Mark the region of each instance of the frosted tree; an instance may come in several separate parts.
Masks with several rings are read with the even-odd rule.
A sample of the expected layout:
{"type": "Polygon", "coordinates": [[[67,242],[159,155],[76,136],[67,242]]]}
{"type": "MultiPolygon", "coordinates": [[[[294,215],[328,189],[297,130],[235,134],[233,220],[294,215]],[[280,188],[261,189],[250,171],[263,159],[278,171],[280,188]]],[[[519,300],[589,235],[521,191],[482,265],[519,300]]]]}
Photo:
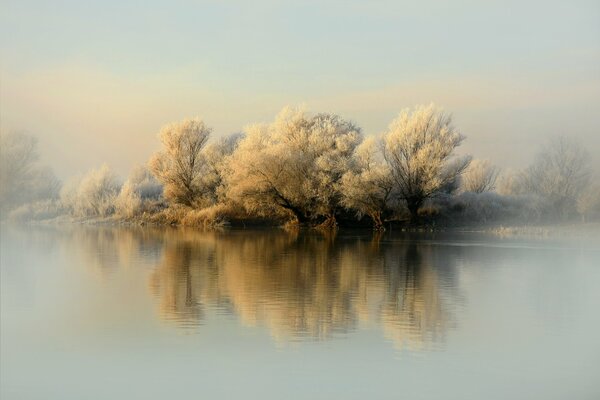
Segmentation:
{"type": "Polygon", "coordinates": [[[596,215],[600,214],[600,186],[596,184],[588,186],[579,196],[577,200],[577,210],[581,217],[584,223],[591,215],[596,214],[596,215]]]}
{"type": "Polygon", "coordinates": [[[111,215],[115,210],[115,202],[120,189],[120,185],[116,176],[106,164],[97,169],[91,170],[87,174],[80,178],[75,178],[66,184],[61,191],[61,200],[64,206],[74,215],[81,217],[105,217],[111,215]]]}
{"type": "Polygon", "coordinates": [[[487,160],[476,159],[471,162],[462,175],[461,180],[461,189],[466,192],[481,193],[494,190],[496,186],[496,182],[498,177],[499,169],[487,160]]]}
{"type": "Polygon", "coordinates": [[[220,202],[224,202],[226,197],[224,183],[224,178],[228,164],[228,159],[236,149],[243,137],[243,133],[237,133],[221,138],[214,142],[208,144],[203,150],[203,154],[207,167],[206,172],[202,178],[202,184],[206,189],[206,194],[207,202],[211,204],[215,204],[220,202]]]}
{"type": "Polygon", "coordinates": [[[524,188],[524,180],[522,171],[516,171],[512,169],[504,169],[500,175],[497,180],[496,191],[499,195],[507,196],[523,194],[526,192],[524,188]]]}
{"type": "Polygon", "coordinates": [[[123,217],[131,218],[140,213],[140,211],[142,208],[142,200],[140,195],[135,189],[134,185],[127,181],[126,181],[121,188],[118,195],[115,200],[115,210],[117,214],[123,217]]]}
{"type": "Polygon", "coordinates": [[[21,133],[12,133],[0,136],[0,193],[3,204],[13,202],[17,197],[20,189],[30,181],[34,174],[34,168],[39,158],[37,150],[37,141],[34,137],[21,133]]]}
{"type": "Polygon", "coordinates": [[[291,215],[300,223],[325,221],[329,224],[335,224],[335,214],[340,205],[341,200],[340,185],[343,174],[349,170],[354,150],[361,140],[360,129],[352,123],[332,114],[319,114],[311,116],[301,109],[284,108],[272,123],[249,126],[246,130],[246,135],[230,158],[226,176],[227,192],[230,198],[243,204],[248,211],[264,215],[291,215]]]}
{"type": "Polygon", "coordinates": [[[537,155],[533,163],[525,172],[523,178],[524,190],[547,198],[552,204],[555,210],[559,212],[565,217],[575,209],[577,198],[582,192],[588,183],[590,174],[589,155],[577,142],[561,136],[554,139],[537,155]]]}
{"type": "Polygon", "coordinates": [[[153,156],[149,163],[151,171],[164,186],[164,194],[167,200],[192,207],[203,194],[204,190],[201,180],[207,169],[207,165],[201,151],[206,144],[211,132],[211,128],[207,127],[203,121],[196,118],[170,124],[163,127],[159,135],[161,141],[163,145],[163,150],[153,156]]]}
{"type": "Polygon", "coordinates": [[[412,111],[405,109],[400,114],[391,124],[383,136],[383,154],[391,170],[391,174],[394,182],[394,191],[400,200],[405,201],[413,221],[417,219],[418,211],[424,201],[455,182],[469,164],[470,158],[466,157],[459,158],[454,156],[454,151],[462,142],[465,138],[452,125],[451,116],[433,104],[426,106],[418,106],[412,111]]]}
{"type": "Polygon", "coordinates": [[[132,170],[128,178],[123,185],[115,202],[116,212],[123,216],[132,217],[139,213],[143,208],[144,202],[153,201],[158,201],[162,196],[163,188],[146,166],[138,166],[132,170]]]}
{"type": "Polygon", "coordinates": [[[39,165],[38,141],[35,137],[22,133],[0,134],[0,199],[1,209],[5,211],[25,203],[48,199],[53,199],[57,197],[60,187],[60,183],[50,168],[39,165]]]}
{"type": "Polygon", "coordinates": [[[368,137],[357,147],[355,158],[355,165],[353,169],[344,174],[341,183],[342,203],[345,207],[358,211],[358,216],[367,215],[373,220],[375,230],[383,230],[384,216],[390,209],[394,184],[389,166],[384,161],[378,148],[378,140],[374,137],[368,137]]]}

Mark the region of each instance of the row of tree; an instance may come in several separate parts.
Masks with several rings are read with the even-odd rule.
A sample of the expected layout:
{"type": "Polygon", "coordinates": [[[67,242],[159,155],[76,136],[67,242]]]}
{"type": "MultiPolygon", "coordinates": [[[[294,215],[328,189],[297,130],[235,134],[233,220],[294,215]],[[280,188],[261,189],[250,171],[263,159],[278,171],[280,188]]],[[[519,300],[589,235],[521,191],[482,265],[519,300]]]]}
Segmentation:
{"type": "MultiPolygon", "coordinates": [[[[242,133],[210,142],[211,130],[201,119],[191,119],[167,125],[159,132],[163,148],[150,159],[147,167],[136,168],[122,186],[107,166],[67,183],[59,193],[62,208],[77,216],[103,216],[114,214],[135,219],[141,212],[158,213],[167,208],[181,208],[191,211],[226,205],[224,209],[244,209],[244,214],[333,227],[341,215],[368,216],[379,230],[387,220],[399,219],[404,213],[413,224],[418,221],[425,208],[430,210],[461,193],[485,193],[496,189],[499,196],[532,196],[540,198],[548,214],[569,218],[578,210],[583,216],[598,208],[600,193],[590,185],[589,157],[579,145],[560,137],[543,150],[526,170],[498,178],[500,170],[488,162],[457,155],[456,150],[465,138],[453,125],[451,116],[434,104],[403,110],[382,135],[364,138],[360,129],[356,124],[337,115],[324,113],[312,115],[301,109],[284,108],[272,123],[251,125],[242,133]]],[[[27,136],[6,136],[2,148],[2,188],[3,204],[19,204],[28,195],[33,201],[41,198],[25,189],[40,180],[53,184],[47,193],[53,197],[58,191],[55,179],[48,179],[48,172],[41,178],[43,169],[35,167],[36,153],[27,136]]],[[[488,196],[486,201],[499,199],[488,196]]]]}
{"type": "Polygon", "coordinates": [[[253,125],[247,128],[244,134],[231,137],[204,149],[211,131],[200,120],[189,120],[166,126],[160,134],[165,149],[151,160],[150,168],[164,186],[166,200],[192,207],[201,207],[220,202],[232,201],[243,206],[249,213],[265,216],[283,216],[288,215],[300,223],[318,223],[332,226],[336,224],[336,217],[342,210],[350,210],[370,216],[377,227],[383,226],[384,219],[391,214],[398,204],[405,204],[413,220],[417,218],[419,209],[427,199],[457,183],[457,179],[469,165],[470,157],[456,157],[454,152],[464,138],[452,125],[451,117],[433,105],[403,111],[381,137],[364,140],[360,128],[350,121],[333,114],[317,114],[312,116],[300,109],[285,108],[272,123],[253,125]]]}

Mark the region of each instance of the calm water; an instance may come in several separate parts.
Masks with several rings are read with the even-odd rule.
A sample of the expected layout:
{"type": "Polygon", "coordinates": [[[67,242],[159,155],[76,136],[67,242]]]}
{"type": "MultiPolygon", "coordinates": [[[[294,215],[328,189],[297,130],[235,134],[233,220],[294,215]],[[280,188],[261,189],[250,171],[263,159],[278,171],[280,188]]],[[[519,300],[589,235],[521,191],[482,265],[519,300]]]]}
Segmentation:
{"type": "Polygon", "coordinates": [[[596,241],[587,243],[505,239],[479,235],[382,235],[341,233],[333,238],[316,233],[288,233],[276,230],[266,231],[201,232],[177,229],[73,227],[1,228],[1,399],[143,399],[184,398],[227,399],[600,399],[600,247],[596,241]]]}

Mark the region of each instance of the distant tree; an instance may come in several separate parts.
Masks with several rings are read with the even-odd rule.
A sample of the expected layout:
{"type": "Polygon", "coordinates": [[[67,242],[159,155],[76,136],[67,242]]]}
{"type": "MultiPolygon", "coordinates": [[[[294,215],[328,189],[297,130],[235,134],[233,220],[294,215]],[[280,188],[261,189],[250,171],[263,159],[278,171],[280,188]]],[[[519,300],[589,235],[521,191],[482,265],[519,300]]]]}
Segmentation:
{"type": "Polygon", "coordinates": [[[497,179],[496,192],[501,195],[506,196],[522,194],[526,193],[524,186],[523,172],[510,169],[504,169],[497,179]]]}
{"type": "Polygon", "coordinates": [[[562,136],[554,139],[538,153],[532,165],[527,168],[523,175],[523,185],[525,191],[545,197],[551,202],[555,210],[565,217],[575,210],[577,198],[582,192],[588,183],[591,171],[589,164],[589,156],[586,150],[576,142],[562,136]]]}
{"type": "Polygon", "coordinates": [[[343,174],[349,170],[354,149],[360,143],[361,137],[360,129],[352,123],[332,114],[318,114],[310,117],[303,110],[284,108],[272,124],[253,125],[246,129],[246,135],[241,141],[237,149],[230,158],[227,176],[228,197],[240,202],[250,211],[265,215],[272,214],[290,214],[299,222],[318,221],[324,219],[330,224],[335,224],[335,212],[341,205],[341,194],[339,188],[343,174]]]}
{"type": "Polygon", "coordinates": [[[205,189],[202,184],[201,179],[206,172],[207,164],[200,152],[206,144],[212,131],[201,119],[187,119],[180,122],[170,124],[163,127],[159,135],[164,148],[152,157],[149,164],[151,171],[164,186],[164,194],[167,200],[180,204],[191,206],[202,196],[205,189]]]}
{"type": "Polygon", "coordinates": [[[452,125],[451,116],[431,103],[427,106],[417,106],[412,112],[406,108],[391,124],[383,136],[383,154],[391,170],[391,174],[394,182],[394,191],[400,200],[405,201],[413,221],[417,219],[418,211],[424,201],[438,193],[443,189],[453,184],[469,164],[470,157],[456,158],[453,151],[463,142],[464,138],[452,125]]]}
{"type": "Polygon", "coordinates": [[[376,137],[369,137],[363,141],[356,151],[354,168],[343,175],[341,183],[342,204],[346,207],[357,211],[359,216],[368,215],[373,221],[375,229],[379,230],[383,229],[385,214],[390,210],[394,184],[389,166],[385,162],[378,148],[378,143],[376,137]]]}
{"type": "Polygon", "coordinates": [[[36,201],[56,198],[60,187],[60,182],[50,168],[39,165],[38,141],[35,137],[22,133],[0,134],[0,200],[1,208],[4,212],[16,206],[36,201]]]}
{"type": "Polygon", "coordinates": [[[579,195],[576,206],[577,210],[581,217],[582,222],[586,222],[592,214],[600,215],[600,186],[596,185],[590,185],[579,195]]]}
{"type": "Polygon", "coordinates": [[[487,160],[481,160],[477,159],[471,161],[471,162],[462,175],[461,180],[461,189],[466,192],[481,193],[494,190],[499,173],[499,169],[487,160]]]}
{"type": "Polygon", "coordinates": [[[66,184],[61,191],[61,199],[63,206],[67,208],[72,214],[81,217],[104,217],[113,214],[115,210],[115,202],[120,189],[120,185],[116,176],[105,163],[100,168],[91,170],[84,176],[79,178],[75,178],[66,184]]]}

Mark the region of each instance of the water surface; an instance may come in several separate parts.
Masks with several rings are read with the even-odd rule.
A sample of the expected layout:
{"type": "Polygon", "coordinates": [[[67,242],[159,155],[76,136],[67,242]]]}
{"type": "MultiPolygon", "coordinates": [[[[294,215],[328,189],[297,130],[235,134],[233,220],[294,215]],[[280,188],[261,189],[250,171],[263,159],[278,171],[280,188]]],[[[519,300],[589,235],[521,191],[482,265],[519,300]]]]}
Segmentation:
{"type": "Polygon", "coordinates": [[[160,399],[165,398],[322,399],[342,398],[351,399],[600,399],[600,250],[595,242],[511,239],[474,234],[398,234],[290,232],[279,230],[206,232],[178,229],[87,227],[6,227],[1,232],[1,340],[0,398],[7,399],[160,399]]]}

